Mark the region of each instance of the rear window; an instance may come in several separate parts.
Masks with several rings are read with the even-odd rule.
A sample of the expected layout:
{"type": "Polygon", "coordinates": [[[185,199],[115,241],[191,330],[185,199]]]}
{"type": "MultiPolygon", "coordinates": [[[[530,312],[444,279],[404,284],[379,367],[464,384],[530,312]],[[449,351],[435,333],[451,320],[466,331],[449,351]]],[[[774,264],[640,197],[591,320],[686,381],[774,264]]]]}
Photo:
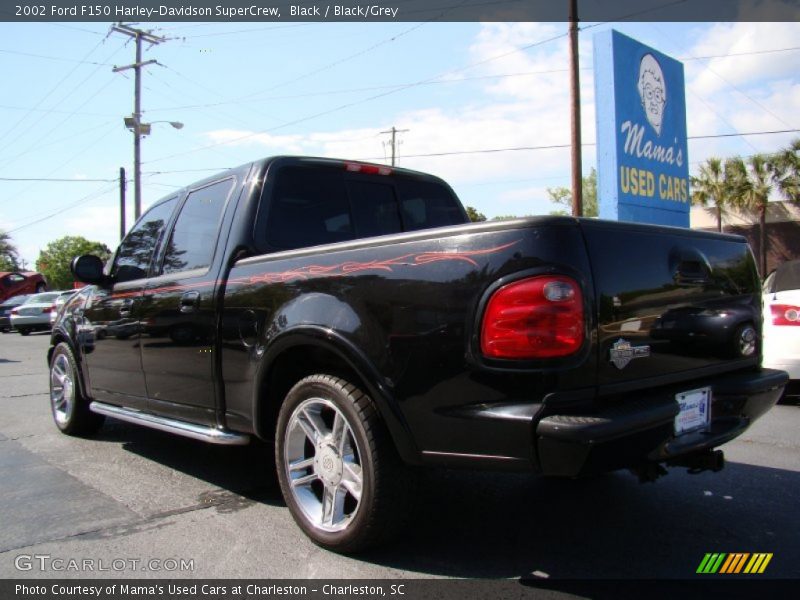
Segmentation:
{"type": "Polygon", "coordinates": [[[345,241],[349,240],[464,223],[464,218],[457,200],[446,186],[432,182],[377,175],[361,175],[329,168],[297,167],[284,167],[278,172],[271,190],[265,235],[267,244],[272,248],[292,249],[345,241]]]}
{"type": "Polygon", "coordinates": [[[464,219],[458,205],[447,188],[431,182],[408,180],[399,180],[396,187],[401,205],[404,226],[406,231],[410,231],[463,223],[464,219]]]}
{"type": "Polygon", "coordinates": [[[38,294],[32,296],[25,301],[25,304],[50,303],[54,302],[60,295],[60,292],[54,292],[50,293],[46,293],[38,294]]]}

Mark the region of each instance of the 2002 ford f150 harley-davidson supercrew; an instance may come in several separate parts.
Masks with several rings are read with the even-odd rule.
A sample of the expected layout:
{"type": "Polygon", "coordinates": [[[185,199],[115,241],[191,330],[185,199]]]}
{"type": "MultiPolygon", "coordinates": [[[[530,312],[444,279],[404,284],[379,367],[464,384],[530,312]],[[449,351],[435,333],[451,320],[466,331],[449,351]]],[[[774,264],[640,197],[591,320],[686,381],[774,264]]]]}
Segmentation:
{"type": "Polygon", "coordinates": [[[471,224],[451,188],[433,175],[369,164],[316,158],[276,157],[252,163],[190,186],[154,204],[133,226],[105,268],[98,257],[82,256],[73,261],[74,276],[90,285],[68,302],[54,326],[49,354],[52,414],[58,427],[66,434],[91,435],[107,416],[217,444],[245,444],[254,437],[274,442],[278,476],[285,500],[297,524],[319,545],[345,553],[359,550],[385,537],[407,514],[414,465],[432,465],[521,470],[568,478],[629,467],[645,481],[665,472],[662,464],[685,466],[694,471],[723,468],[720,445],[736,437],[777,401],[788,378],[784,372],[760,368],[760,288],[753,257],[743,237],[563,216],[471,224]]]}

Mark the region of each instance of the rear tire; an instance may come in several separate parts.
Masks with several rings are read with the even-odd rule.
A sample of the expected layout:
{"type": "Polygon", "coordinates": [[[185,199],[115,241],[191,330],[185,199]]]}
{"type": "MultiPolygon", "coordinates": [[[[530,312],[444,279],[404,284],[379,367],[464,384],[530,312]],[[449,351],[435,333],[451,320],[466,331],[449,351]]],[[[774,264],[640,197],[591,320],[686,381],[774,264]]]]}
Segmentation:
{"type": "Polygon", "coordinates": [[[53,353],[50,365],[50,391],[51,409],[55,424],[64,434],[76,436],[84,436],[94,434],[103,424],[106,417],[90,412],[89,407],[89,401],[81,394],[77,365],[73,354],[69,346],[62,341],[56,347],[53,353]]]}
{"type": "Polygon", "coordinates": [[[30,334],[31,330],[27,328],[19,327],[18,326],[17,330],[21,336],[27,336],[30,334]]]}
{"type": "Polygon", "coordinates": [[[347,381],[333,376],[318,374],[301,379],[288,393],[278,416],[276,443],[276,459],[279,481],[284,498],[296,523],[313,542],[327,549],[342,553],[351,553],[363,550],[391,536],[399,529],[408,513],[409,471],[402,463],[374,403],[369,396],[347,381]]]}
{"type": "Polygon", "coordinates": [[[38,284],[37,284],[35,289],[35,293],[43,293],[43,292],[47,291],[47,287],[44,283],[40,283],[38,284]]]}

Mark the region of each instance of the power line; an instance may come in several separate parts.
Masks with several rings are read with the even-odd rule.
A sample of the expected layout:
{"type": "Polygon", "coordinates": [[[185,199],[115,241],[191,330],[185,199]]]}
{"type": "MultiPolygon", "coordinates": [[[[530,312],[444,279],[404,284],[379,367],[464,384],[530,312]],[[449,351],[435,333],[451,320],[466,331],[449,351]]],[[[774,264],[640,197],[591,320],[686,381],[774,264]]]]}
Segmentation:
{"type": "Polygon", "coordinates": [[[16,55],[62,62],[102,66],[111,66],[111,63],[102,63],[62,57],[51,56],[25,52],[4,49],[0,49],[0,53],[16,55]]]}
{"type": "Polygon", "coordinates": [[[84,28],[63,24],[63,23],[50,22],[46,23],[53,26],[91,34],[103,37],[107,37],[105,33],[95,31],[84,28]]]}
{"type": "Polygon", "coordinates": [[[281,125],[256,132],[252,132],[234,139],[200,146],[190,150],[160,157],[146,162],[151,163],[186,155],[227,144],[244,140],[290,126],[295,125],[378,99],[439,79],[453,73],[458,73],[495,60],[540,46],[566,37],[566,32],[529,44],[464,66],[459,68],[450,70],[420,81],[402,87],[348,103],[314,114],[299,118],[281,125]]]}
{"type": "MultiPolygon", "coordinates": [[[[265,101],[294,99],[373,91],[392,90],[415,85],[415,83],[404,82],[404,83],[320,91],[286,95],[255,97],[249,100],[243,100],[243,97],[215,102],[152,108],[147,110],[148,113],[182,110],[189,110],[228,105],[236,105],[253,102],[261,103],[265,101]]],[[[419,85],[421,86],[449,84],[473,81],[532,76],[568,72],[565,68],[501,74],[480,75],[432,81],[419,85]]],[[[726,54],[710,55],[699,57],[681,57],[677,60],[688,61],[719,58],[798,51],[800,47],[792,47],[776,49],[726,54]]],[[[201,85],[169,67],[165,67],[192,83],[219,96],[217,91],[201,85]]],[[[588,72],[593,71],[593,67],[584,67],[580,70],[588,72]]]]}
{"type": "Polygon", "coordinates": [[[80,183],[103,182],[115,182],[119,180],[115,179],[84,179],[62,178],[18,178],[0,177],[0,181],[21,182],[57,182],[80,183]]]}
{"type": "MultiPolygon", "coordinates": [[[[63,118],[53,127],[40,137],[27,149],[23,153],[15,155],[15,160],[37,146],[37,144],[47,137],[52,136],[53,132],[65,125],[69,122],[69,117],[76,113],[113,83],[113,79],[109,79],[107,83],[99,88],[82,103],[73,110],[69,112],[67,117],[63,118]]],[[[100,70],[102,66],[98,66],[82,80],[60,98],[57,105],[63,102],[77,90],[83,88],[84,84],[100,70]]],[[[27,133],[32,130],[35,124],[21,132],[10,142],[6,143],[0,151],[0,153],[6,150],[27,133]]],[[[108,60],[121,50],[123,46],[120,46],[108,56],[108,60]]],[[[38,108],[39,104],[45,99],[43,98],[37,106],[30,110],[23,118],[20,122],[26,118],[33,110],[38,108]]],[[[78,68],[77,64],[70,73],[74,72],[78,68]]],[[[8,166],[7,162],[2,166],[8,166]]]]}
{"type": "Polygon", "coordinates": [[[67,114],[71,116],[86,116],[108,118],[116,117],[116,115],[104,114],[105,113],[84,112],[63,110],[51,109],[31,109],[27,107],[7,105],[0,105],[0,109],[7,110],[42,112],[49,114],[67,114]]]}
{"type": "MultiPolygon", "coordinates": [[[[94,148],[101,140],[108,136],[108,132],[103,132],[99,138],[93,140],[80,150],[77,151],[70,154],[69,158],[56,167],[51,170],[45,177],[48,177],[54,174],[67,165],[80,157],[87,152],[90,148],[94,148]]],[[[20,191],[10,198],[5,199],[6,202],[15,199],[31,189],[33,184],[31,184],[20,191]]]]}
{"type": "MultiPolygon", "coordinates": [[[[81,65],[76,65],[60,80],[19,120],[9,129],[4,133],[0,135],[0,140],[6,137],[24,122],[33,111],[41,106],[43,102],[53,94],[63,83],[69,79],[72,75],[81,65]]],[[[85,60],[99,48],[104,41],[104,39],[97,42],[97,44],[80,60],[85,60]]]]}
{"type": "MultiPolygon", "coordinates": [[[[746,98],[762,110],[769,114],[777,120],[782,126],[791,127],[784,120],[758,101],[732,83],[716,71],[706,62],[705,69],[707,70],[718,78],[735,91],[746,98]]],[[[666,38],[659,28],[653,25],[653,29],[666,38]]],[[[703,60],[708,60],[712,57],[703,60]]],[[[757,150],[755,147],[753,150],[757,150]]]]}
{"type": "Polygon", "coordinates": [[[38,219],[7,231],[8,234],[16,232],[20,230],[37,224],[50,219],[78,206],[79,205],[101,196],[115,189],[117,184],[115,179],[113,184],[109,186],[104,186],[72,203],[56,211],[38,219]]]}
{"type": "MultiPolygon", "coordinates": [[[[408,155],[403,158],[441,157],[446,156],[495,153],[517,151],[534,151],[570,148],[572,144],[554,144],[550,145],[530,146],[524,146],[501,148],[495,148],[440,152],[408,155]]],[[[779,134],[800,132],[800,129],[787,129],[789,130],[767,131],[740,133],[716,134],[693,136],[688,136],[687,140],[722,138],[744,136],[774,135],[779,134]]],[[[382,157],[375,157],[361,158],[356,160],[380,160],[382,157]]],[[[597,145],[594,142],[586,142],[581,145],[589,147],[597,145]]]]}

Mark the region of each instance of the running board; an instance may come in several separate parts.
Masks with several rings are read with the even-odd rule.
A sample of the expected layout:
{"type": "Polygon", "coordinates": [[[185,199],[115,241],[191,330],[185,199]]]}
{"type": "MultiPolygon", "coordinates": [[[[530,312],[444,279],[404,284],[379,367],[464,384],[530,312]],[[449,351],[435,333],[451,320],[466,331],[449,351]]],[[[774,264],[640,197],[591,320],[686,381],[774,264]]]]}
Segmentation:
{"type": "Polygon", "coordinates": [[[224,445],[247,445],[250,441],[250,436],[209,426],[205,426],[158,416],[127,408],[116,406],[95,401],[90,403],[89,407],[92,412],[120,420],[171,433],[213,444],[224,445]]]}

